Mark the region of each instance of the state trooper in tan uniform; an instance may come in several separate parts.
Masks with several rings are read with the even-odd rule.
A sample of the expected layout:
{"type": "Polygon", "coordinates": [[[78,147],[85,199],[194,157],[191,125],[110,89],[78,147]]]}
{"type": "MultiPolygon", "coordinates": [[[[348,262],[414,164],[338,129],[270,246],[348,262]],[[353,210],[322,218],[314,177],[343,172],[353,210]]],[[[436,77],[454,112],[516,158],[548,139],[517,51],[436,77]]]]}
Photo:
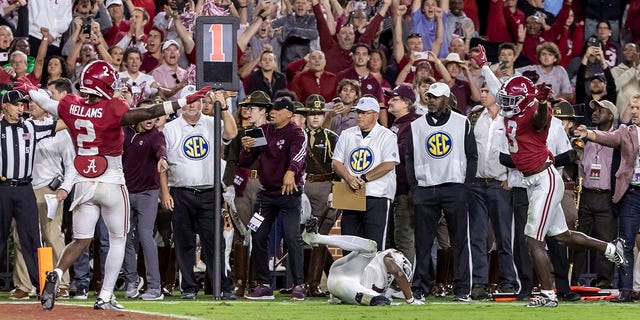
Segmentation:
{"type": "MultiPolygon", "coordinates": [[[[331,181],[336,177],[331,166],[333,152],[339,136],[332,131],[322,127],[325,119],[325,113],[331,110],[325,108],[325,100],[321,95],[313,94],[307,98],[305,108],[297,110],[306,114],[306,126],[305,131],[308,139],[306,165],[306,177],[304,192],[309,199],[312,209],[312,214],[319,219],[319,234],[327,235],[336,221],[338,213],[336,209],[330,208],[328,202],[332,187],[331,181]]],[[[328,252],[326,244],[313,248],[309,260],[309,268],[307,276],[307,296],[324,297],[325,293],[321,290],[319,286],[328,252]]]]}

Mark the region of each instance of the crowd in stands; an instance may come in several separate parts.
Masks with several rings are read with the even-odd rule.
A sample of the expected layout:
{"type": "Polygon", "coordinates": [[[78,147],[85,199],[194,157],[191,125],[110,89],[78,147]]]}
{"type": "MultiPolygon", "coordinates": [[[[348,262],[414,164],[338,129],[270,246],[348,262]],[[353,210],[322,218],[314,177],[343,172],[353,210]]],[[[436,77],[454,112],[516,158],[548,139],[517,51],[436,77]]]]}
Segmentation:
{"type": "MultiPolygon", "coordinates": [[[[120,72],[116,89],[132,108],[183,98],[194,90],[196,75],[196,18],[200,16],[236,16],[240,22],[237,36],[239,91],[225,93],[238,130],[238,137],[225,136],[225,188],[235,188],[235,196],[230,199],[245,225],[250,221],[259,187],[259,162],[243,162],[241,137],[246,129],[264,125],[271,105],[285,98],[293,101],[294,120],[309,136],[318,136],[307,150],[306,167],[317,170],[306,176],[307,183],[344,178],[330,165],[333,153],[317,153],[318,141],[346,133],[351,138],[361,134],[351,127],[362,126],[359,100],[378,114],[368,130],[378,125],[393,132],[399,152],[393,177],[387,177],[395,192],[378,196],[390,200],[386,214],[377,215],[380,224],[367,233],[352,226],[348,233],[378,240],[378,249],[396,247],[422,268],[435,262],[434,275],[413,289],[416,300],[433,293],[436,297],[451,294],[466,302],[459,283],[465,273],[472,281],[470,299],[486,299],[491,292],[515,293],[519,299],[527,300],[536,284],[522,246],[512,245],[509,237],[493,233],[511,230],[499,222],[519,208],[510,170],[498,159],[503,131],[493,129],[498,110],[477,62],[478,44],[484,45],[494,74],[503,81],[519,74],[552,88],[554,113],[561,120],[562,140],[573,141],[570,148],[559,153],[571,158],[563,165],[568,207],[565,211],[569,227],[579,226],[588,209],[576,204],[582,179],[590,179],[581,162],[582,151],[571,135],[571,127],[581,124],[607,130],[632,120],[631,103],[640,101],[640,1],[610,0],[362,0],[189,0],[17,0],[0,2],[0,90],[11,90],[14,81],[23,76],[49,90],[55,100],[57,92],[78,93],[83,67],[97,59],[109,62],[120,72]],[[430,100],[441,99],[453,111],[469,119],[477,143],[476,168],[464,184],[488,184],[504,191],[487,201],[487,193],[460,188],[469,193],[468,207],[459,208],[470,221],[470,237],[460,235],[467,224],[438,212],[438,226],[429,226],[428,235],[436,237],[436,256],[416,257],[416,252],[434,252],[414,240],[413,195],[404,169],[405,155],[414,146],[402,137],[412,134],[408,123],[430,112],[430,100]],[[613,125],[601,126],[601,108],[611,111],[613,125]],[[469,250],[473,263],[460,263],[461,250],[469,250]],[[304,125],[315,115],[322,116],[321,125],[304,125]],[[236,179],[240,170],[247,180],[240,191],[236,179]],[[463,247],[462,242],[481,241],[483,249],[473,243],[463,247]],[[474,215],[488,215],[491,219],[474,219],[474,215]],[[477,210],[471,206],[486,206],[488,210],[477,210]]],[[[199,231],[183,226],[172,231],[189,229],[188,236],[171,235],[169,196],[161,181],[154,196],[162,199],[156,221],[137,221],[128,240],[126,264],[127,298],[137,298],[145,281],[154,292],[145,296],[151,301],[173,292],[176,278],[176,260],[185,261],[185,251],[174,253],[170,246],[179,243],[175,250],[190,250],[190,241],[199,231]],[[157,253],[149,234],[156,238],[157,253]]],[[[259,286],[246,245],[245,232],[236,222],[235,242],[226,244],[233,258],[228,268],[236,284],[225,283],[226,298],[252,295],[259,286]]],[[[596,285],[602,288],[615,288],[613,263],[603,261],[595,264],[596,279],[591,283],[574,267],[571,279],[566,271],[575,258],[560,247],[557,251],[556,284],[561,299],[574,300],[581,298],[570,290],[569,285],[596,285]]],[[[86,297],[90,285],[82,263],[77,263],[73,277],[63,280],[61,296],[86,297]]],[[[307,295],[322,296],[318,277],[332,261],[331,255],[314,251],[311,264],[322,268],[306,270],[307,295]]],[[[269,255],[277,261],[288,246],[277,239],[301,240],[289,234],[292,228],[278,227],[269,237],[269,255]]],[[[617,224],[611,184],[592,189],[606,193],[610,207],[602,213],[617,224]]],[[[12,298],[24,299],[32,289],[23,279],[12,293],[12,298]]],[[[640,298],[640,269],[635,271],[635,281],[626,301],[640,298]]],[[[213,117],[213,95],[204,99],[202,113],[213,117]]],[[[92,256],[106,258],[104,233],[92,256]]],[[[616,233],[599,234],[594,230],[578,229],[607,241],[614,240],[616,233]]],[[[327,219],[321,233],[328,233],[340,212],[327,219]]],[[[126,133],[129,138],[149,129],[142,125],[126,133]]],[[[159,132],[172,117],[153,120],[159,132]]],[[[615,175],[615,169],[603,166],[601,175],[615,175]]],[[[297,263],[283,262],[284,267],[302,269],[297,263]]],[[[165,152],[180,152],[178,147],[167,145],[165,152]]],[[[65,221],[61,230],[71,232],[70,223],[65,221]]],[[[196,285],[190,274],[187,285],[196,285]]],[[[342,214],[352,220],[353,211],[342,214]]],[[[144,163],[155,168],[156,160],[144,163]]],[[[181,261],[181,268],[192,268],[181,261]]]]}

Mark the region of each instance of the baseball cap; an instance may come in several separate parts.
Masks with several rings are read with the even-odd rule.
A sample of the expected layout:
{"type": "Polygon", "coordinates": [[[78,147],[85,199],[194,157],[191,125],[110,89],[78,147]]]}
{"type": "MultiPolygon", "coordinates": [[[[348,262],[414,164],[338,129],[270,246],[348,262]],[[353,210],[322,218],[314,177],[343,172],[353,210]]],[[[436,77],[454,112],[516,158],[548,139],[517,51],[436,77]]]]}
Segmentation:
{"type": "Polygon", "coordinates": [[[19,102],[27,102],[29,101],[28,96],[24,95],[22,92],[15,90],[10,90],[5,93],[2,97],[1,102],[2,104],[9,103],[15,105],[19,102]]]}
{"type": "Polygon", "coordinates": [[[599,73],[595,73],[597,74],[593,74],[589,79],[589,81],[591,81],[597,79],[601,81],[602,82],[606,83],[606,79],[604,75],[605,74],[599,73]]]}
{"type": "Polygon", "coordinates": [[[123,6],[123,4],[122,0],[107,0],[105,4],[105,5],[107,8],[112,5],[118,5],[123,6]]]}
{"type": "Polygon", "coordinates": [[[174,40],[169,40],[165,41],[162,47],[162,51],[166,50],[169,46],[174,45],[179,49],[180,49],[180,46],[178,42],[174,40]]]}
{"type": "Polygon", "coordinates": [[[279,110],[286,109],[292,112],[293,113],[295,113],[295,107],[292,101],[286,98],[280,98],[274,102],[272,108],[275,110],[279,110]]]}
{"type": "Polygon", "coordinates": [[[358,102],[355,107],[356,110],[365,111],[372,111],[379,112],[380,110],[379,104],[377,100],[373,98],[369,97],[363,97],[358,100],[358,102]]]}
{"type": "Polygon", "coordinates": [[[385,90],[385,95],[393,97],[398,96],[409,100],[413,103],[414,103],[416,99],[414,90],[409,86],[405,85],[398,85],[392,90],[385,90]]]}
{"type": "Polygon", "coordinates": [[[245,99],[240,102],[239,103],[240,106],[247,105],[256,105],[261,107],[265,107],[270,106],[272,105],[270,97],[263,91],[259,90],[253,91],[250,95],[245,97],[245,99]]]}
{"type": "Polygon", "coordinates": [[[197,90],[195,85],[186,85],[180,92],[180,98],[185,98],[189,95],[195,93],[197,90]]]}
{"type": "Polygon", "coordinates": [[[430,94],[436,97],[440,97],[442,96],[449,97],[450,95],[450,89],[448,85],[440,82],[436,82],[436,83],[431,84],[426,94],[430,94]]]}
{"type": "Polygon", "coordinates": [[[607,100],[595,101],[597,100],[594,100],[590,101],[589,105],[593,110],[597,106],[610,110],[611,112],[614,116],[614,120],[618,118],[618,111],[616,106],[611,102],[607,100]]]}

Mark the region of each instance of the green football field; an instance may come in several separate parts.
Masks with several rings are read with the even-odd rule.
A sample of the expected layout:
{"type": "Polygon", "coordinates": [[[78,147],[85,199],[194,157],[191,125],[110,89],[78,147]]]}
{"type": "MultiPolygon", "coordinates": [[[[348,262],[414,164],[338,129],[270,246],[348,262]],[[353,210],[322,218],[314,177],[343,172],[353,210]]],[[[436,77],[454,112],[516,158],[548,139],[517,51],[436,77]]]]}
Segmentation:
{"type": "MultiPolygon", "coordinates": [[[[604,320],[613,319],[617,320],[636,319],[640,318],[640,303],[616,304],[604,301],[590,302],[562,302],[558,308],[526,308],[522,302],[487,302],[453,303],[451,298],[438,299],[430,297],[425,305],[411,306],[404,303],[392,306],[372,307],[345,305],[329,305],[324,298],[310,298],[305,301],[293,302],[286,296],[278,296],[273,301],[254,301],[240,300],[227,302],[213,301],[210,296],[199,295],[197,301],[183,301],[176,297],[169,297],[162,301],[148,302],[124,299],[119,292],[119,301],[129,310],[136,310],[191,319],[231,319],[235,320],[266,319],[300,320],[309,319],[384,319],[388,320],[399,319],[441,319],[490,320],[503,319],[532,320],[557,319],[591,319],[604,320]]],[[[81,302],[74,300],[57,301],[60,304],[92,306],[94,299],[81,302]]],[[[1,301],[8,301],[6,294],[1,294],[1,301]]]]}

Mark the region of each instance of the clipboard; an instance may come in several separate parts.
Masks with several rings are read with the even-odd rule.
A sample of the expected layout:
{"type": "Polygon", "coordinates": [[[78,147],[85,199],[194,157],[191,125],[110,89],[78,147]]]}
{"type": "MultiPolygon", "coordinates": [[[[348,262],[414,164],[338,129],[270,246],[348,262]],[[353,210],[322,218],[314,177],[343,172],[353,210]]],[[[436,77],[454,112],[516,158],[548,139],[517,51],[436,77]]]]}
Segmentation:
{"type": "Polygon", "coordinates": [[[332,184],[332,191],[333,195],[332,208],[338,209],[360,211],[366,211],[366,187],[359,190],[353,190],[347,183],[342,181],[338,182],[334,181],[332,184]]]}
{"type": "Polygon", "coordinates": [[[258,127],[259,128],[254,128],[245,130],[245,135],[254,138],[256,141],[254,147],[263,146],[267,144],[267,142],[262,128],[258,127]]]}

